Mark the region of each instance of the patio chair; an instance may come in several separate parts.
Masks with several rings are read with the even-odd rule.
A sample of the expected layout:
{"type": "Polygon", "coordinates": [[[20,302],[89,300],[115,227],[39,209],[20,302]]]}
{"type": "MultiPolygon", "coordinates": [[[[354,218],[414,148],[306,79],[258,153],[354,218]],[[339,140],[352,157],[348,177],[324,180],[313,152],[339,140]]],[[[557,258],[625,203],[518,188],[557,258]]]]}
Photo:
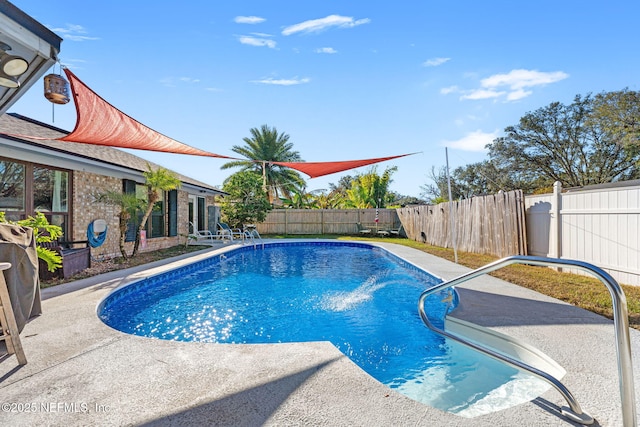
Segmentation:
{"type": "Polygon", "coordinates": [[[356,223],[358,229],[358,233],[361,234],[372,234],[373,232],[373,230],[372,229],[363,227],[361,223],[357,222],[359,223],[356,223]]]}
{"type": "Polygon", "coordinates": [[[402,223],[399,228],[395,229],[388,230],[391,236],[400,237],[401,237],[404,232],[402,223]]]}
{"type": "Polygon", "coordinates": [[[238,237],[243,240],[245,235],[243,231],[238,228],[231,228],[228,224],[224,223],[217,223],[219,229],[218,232],[219,235],[224,236],[232,240],[238,237]]]}
{"type": "Polygon", "coordinates": [[[188,235],[187,241],[187,245],[193,244],[194,245],[212,244],[215,243],[216,239],[220,237],[209,230],[198,230],[193,222],[189,222],[190,225],[193,231],[188,235]]]}

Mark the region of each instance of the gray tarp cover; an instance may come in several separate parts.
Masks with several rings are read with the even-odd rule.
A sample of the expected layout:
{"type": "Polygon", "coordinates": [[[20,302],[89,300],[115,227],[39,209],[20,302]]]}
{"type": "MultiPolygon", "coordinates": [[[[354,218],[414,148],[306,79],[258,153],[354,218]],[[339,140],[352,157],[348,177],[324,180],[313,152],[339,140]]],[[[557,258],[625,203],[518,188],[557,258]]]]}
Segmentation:
{"type": "Polygon", "coordinates": [[[33,232],[31,228],[7,224],[0,224],[0,262],[9,262],[13,266],[9,269],[3,271],[18,328],[21,332],[30,317],[41,314],[41,305],[38,272],[38,260],[33,232]]]}

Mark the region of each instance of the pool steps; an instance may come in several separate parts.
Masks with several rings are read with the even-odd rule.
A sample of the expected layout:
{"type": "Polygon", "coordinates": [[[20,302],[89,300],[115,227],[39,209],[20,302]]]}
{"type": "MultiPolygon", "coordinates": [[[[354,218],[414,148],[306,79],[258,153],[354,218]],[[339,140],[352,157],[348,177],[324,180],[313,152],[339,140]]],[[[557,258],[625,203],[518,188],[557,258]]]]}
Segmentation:
{"type": "Polygon", "coordinates": [[[487,347],[509,356],[548,373],[556,378],[561,379],[566,374],[566,370],[554,360],[540,350],[518,339],[464,320],[456,318],[451,315],[446,316],[445,325],[445,330],[464,338],[473,343],[487,347]]]}
{"type": "Polygon", "coordinates": [[[502,347],[509,350],[503,353],[487,346],[485,342],[476,342],[454,332],[455,326],[448,331],[434,326],[425,310],[425,301],[431,295],[467,281],[513,264],[523,264],[549,267],[553,266],[572,267],[594,275],[607,287],[611,296],[614,313],[614,321],[617,349],[617,354],[623,422],[624,427],[631,427],[637,425],[633,371],[631,359],[631,349],[626,298],[621,287],[608,273],[598,267],[581,261],[518,255],[499,260],[428,289],[421,294],[418,306],[420,316],[427,327],[439,334],[514,367],[524,370],[549,383],[565,398],[570,407],[561,407],[561,412],[566,418],[581,424],[590,425],[595,421],[591,416],[584,412],[569,390],[553,375],[527,363],[516,357],[524,348],[517,345],[504,345],[505,341],[497,341],[497,334],[490,341],[495,345],[500,342],[502,347]]]}

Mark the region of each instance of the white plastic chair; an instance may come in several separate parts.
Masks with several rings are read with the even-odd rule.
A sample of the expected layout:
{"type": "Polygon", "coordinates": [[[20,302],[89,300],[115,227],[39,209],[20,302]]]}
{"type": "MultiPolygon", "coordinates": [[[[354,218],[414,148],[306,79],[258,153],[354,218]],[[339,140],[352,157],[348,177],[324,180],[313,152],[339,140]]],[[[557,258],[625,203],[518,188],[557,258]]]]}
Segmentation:
{"type": "Polygon", "coordinates": [[[238,228],[232,229],[228,224],[224,223],[217,223],[219,229],[218,232],[219,235],[223,235],[231,240],[233,240],[238,237],[243,240],[245,236],[244,232],[238,228]]]}

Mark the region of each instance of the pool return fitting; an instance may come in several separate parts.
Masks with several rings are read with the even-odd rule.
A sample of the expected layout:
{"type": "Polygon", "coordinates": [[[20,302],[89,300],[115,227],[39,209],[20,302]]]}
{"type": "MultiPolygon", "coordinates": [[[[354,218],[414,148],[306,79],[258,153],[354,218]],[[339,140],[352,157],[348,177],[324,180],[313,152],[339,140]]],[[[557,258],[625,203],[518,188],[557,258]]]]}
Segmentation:
{"type": "Polygon", "coordinates": [[[426,298],[432,294],[454,286],[513,264],[522,264],[551,267],[556,266],[569,267],[590,273],[599,279],[608,289],[612,299],[617,350],[620,395],[622,405],[623,427],[633,427],[637,425],[636,409],[628,318],[627,302],[623,291],[619,284],[607,273],[598,267],[582,261],[518,255],[504,258],[423,291],[419,299],[418,308],[420,316],[427,327],[433,331],[443,336],[512,366],[526,371],[547,382],[559,391],[568,403],[569,407],[561,407],[561,413],[567,418],[578,423],[588,425],[593,424],[594,420],[591,416],[584,412],[569,390],[557,379],[549,374],[511,357],[475,343],[469,341],[461,336],[448,332],[433,325],[426,314],[425,307],[426,298]]]}

